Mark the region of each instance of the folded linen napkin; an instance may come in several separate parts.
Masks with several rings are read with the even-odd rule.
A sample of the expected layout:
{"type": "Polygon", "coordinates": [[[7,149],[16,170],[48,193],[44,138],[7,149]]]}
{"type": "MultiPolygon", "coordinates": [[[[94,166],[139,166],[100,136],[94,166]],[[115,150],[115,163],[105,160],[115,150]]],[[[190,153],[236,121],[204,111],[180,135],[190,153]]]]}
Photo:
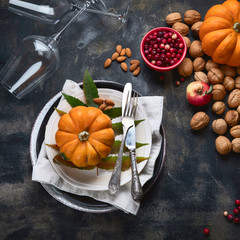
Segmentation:
{"type": "MultiPolygon", "coordinates": [[[[32,180],[42,183],[54,185],[57,189],[78,195],[89,196],[99,201],[105,202],[110,204],[128,213],[136,215],[138,211],[140,206],[140,202],[134,201],[131,196],[131,182],[121,186],[119,191],[116,195],[112,195],[107,191],[91,191],[75,187],[63,180],[55,171],[51,165],[46,153],[45,144],[43,143],[38,157],[37,162],[33,167],[32,180]]],[[[157,96],[151,97],[140,97],[138,102],[139,106],[140,104],[148,117],[152,131],[152,147],[150,157],[146,165],[142,171],[140,175],[140,179],[142,186],[153,176],[155,162],[159,154],[161,148],[162,138],[159,132],[160,127],[162,120],[163,97],[157,96]]],[[[69,95],[82,90],[76,82],[70,80],[66,80],[63,88],[63,92],[69,95]]]]}

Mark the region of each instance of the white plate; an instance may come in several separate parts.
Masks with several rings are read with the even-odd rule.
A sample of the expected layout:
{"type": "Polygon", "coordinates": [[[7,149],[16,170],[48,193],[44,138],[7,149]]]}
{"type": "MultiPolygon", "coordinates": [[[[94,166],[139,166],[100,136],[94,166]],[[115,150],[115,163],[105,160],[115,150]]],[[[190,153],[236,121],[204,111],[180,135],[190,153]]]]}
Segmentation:
{"type": "MultiPolygon", "coordinates": [[[[112,170],[106,170],[98,169],[98,175],[96,169],[90,170],[82,170],[68,167],[62,164],[57,164],[53,162],[53,158],[59,153],[50,147],[46,147],[46,152],[52,166],[59,176],[67,182],[72,185],[79,188],[89,190],[97,191],[108,190],[108,183],[112,174],[112,170]]],[[[152,139],[150,126],[146,115],[141,107],[142,106],[138,106],[136,115],[136,119],[146,119],[142,122],[136,127],[136,141],[143,143],[148,143],[148,145],[143,146],[137,149],[136,153],[138,157],[139,156],[149,158],[152,144],[152,139]]],[[[50,118],[46,127],[45,136],[45,144],[56,144],[55,139],[55,135],[58,128],[58,122],[60,118],[57,112],[55,110],[50,118]]],[[[99,95],[102,99],[110,98],[114,101],[116,107],[121,107],[122,92],[116,90],[104,88],[98,89],[99,95]]],[[[131,169],[122,172],[121,177],[121,185],[128,183],[131,179],[131,169]]],[[[64,99],[57,108],[67,113],[72,107],[64,99]]],[[[139,173],[140,173],[148,161],[146,160],[138,164],[138,169],[139,173]]],[[[71,95],[76,97],[83,101],[85,100],[83,92],[78,93],[71,95]]],[[[112,120],[115,122],[120,122],[122,118],[117,118],[112,120]]],[[[121,136],[117,136],[115,140],[121,140],[121,136]]]]}

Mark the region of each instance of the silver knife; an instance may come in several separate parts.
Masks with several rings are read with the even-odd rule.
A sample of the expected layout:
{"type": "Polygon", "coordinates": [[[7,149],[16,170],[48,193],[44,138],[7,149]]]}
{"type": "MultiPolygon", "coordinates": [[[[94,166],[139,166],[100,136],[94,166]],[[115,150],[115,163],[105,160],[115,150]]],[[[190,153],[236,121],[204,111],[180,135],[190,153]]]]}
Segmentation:
{"type": "Polygon", "coordinates": [[[136,140],[135,123],[128,131],[127,136],[125,142],[125,146],[129,149],[130,153],[131,162],[132,176],[132,180],[131,191],[132,197],[135,201],[139,201],[142,197],[142,188],[139,177],[137,168],[136,157],[136,140]]]}

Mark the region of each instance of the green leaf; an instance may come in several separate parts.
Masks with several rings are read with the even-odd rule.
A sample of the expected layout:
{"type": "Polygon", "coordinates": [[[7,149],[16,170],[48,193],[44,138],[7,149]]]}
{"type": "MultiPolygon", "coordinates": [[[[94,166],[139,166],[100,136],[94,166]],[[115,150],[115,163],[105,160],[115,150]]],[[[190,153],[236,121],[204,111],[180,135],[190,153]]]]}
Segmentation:
{"type": "MultiPolygon", "coordinates": [[[[113,169],[115,165],[117,158],[117,156],[109,156],[105,158],[101,160],[102,161],[98,164],[98,168],[108,170],[113,169]]],[[[131,167],[131,163],[130,158],[129,156],[123,156],[122,161],[122,171],[124,171],[130,168],[131,167]]],[[[143,161],[148,159],[149,158],[141,157],[137,157],[137,163],[139,163],[143,161]]]]}
{"type": "Polygon", "coordinates": [[[60,117],[66,114],[67,113],[63,111],[56,108],[54,108],[59,115],[60,117]]]}
{"type": "Polygon", "coordinates": [[[72,108],[79,106],[88,106],[80,100],[76,98],[66,94],[62,92],[62,94],[66,100],[70,105],[72,108]]]}
{"type": "Polygon", "coordinates": [[[58,144],[45,144],[45,145],[54,149],[58,151],[60,150],[58,146],[56,145],[58,144]]]}
{"type": "MultiPolygon", "coordinates": [[[[123,123],[119,122],[117,123],[113,123],[112,125],[113,131],[114,129],[115,136],[119,135],[123,133],[122,124],[123,123]]],[[[135,126],[136,126],[141,122],[145,120],[146,119],[141,119],[143,120],[135,120],[134,123],[135,121],[135,126]]]]}
{"type": "Polygon", "coordinates": [[[119,117],[122,115],[122,109],[121,107],[118,107],[109,109],[103,111],[103,113],[107,115],[112,119],[119,117]]]}
{"type": "Polygon", "coordinates": [[[89,70],[86,70],[84,76],[83,85],[83,89],[88,106],[98,107],[98,105],[92,100],[95,98],[99,98],[98,91],[98,90],[88,71],[89,70]]]}
{"type": "MultiPolygon", "coordinates": [[[[116,140],[112,146],[111,153],[109,154],[117,154],[119,151],[121,145],[121,141],[120,140],[116,140]]],[[[142,143],[136,142],[136,148],[139,148],[143,146],[148,145],[148,143],[142,143]]],[[[123,151],[125,152],[128,152],[129,151],[125,146],[123,151]]]]}

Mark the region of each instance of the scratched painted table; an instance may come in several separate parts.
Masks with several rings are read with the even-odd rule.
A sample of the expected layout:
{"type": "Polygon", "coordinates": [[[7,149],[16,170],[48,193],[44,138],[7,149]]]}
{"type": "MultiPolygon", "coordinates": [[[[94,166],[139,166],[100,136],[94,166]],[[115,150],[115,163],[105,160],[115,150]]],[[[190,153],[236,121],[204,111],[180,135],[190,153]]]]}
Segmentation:
{"type": "MultiPolygon", "coordinates": [[[[109,69],[104,69],[103,64],[106,58],[110,57],[116,44],[121,44],[132,49],[134,58],[140,59],[139,45],[142,37],[148,30],[158,26],[165,26],[164,17],[172,11],[178,11],[182,13],[188,9],[197,9],[203,16],[211,5],[221,3],[221,1],[173,0],[169,1],[149,0],[133,0],[130,9],[130,16],[125,37],[120,36],[117,26],[107,18],[98,17],[89,15],[89,21],[95,21],[90,30],[81,25],[81,21],[76,22],[64,35],[59,45],[61,58],[61,64],[59,69],[53,76],[22,100],[15,99],[0,86],[0,210],[0,239],[143,239],[203,239],[203,228],[208,227],[211,232],[209,239],[225,240],[230,239],[235,240],[239,239],[239,225],[228,222],[222,215],[223,210],[233,211],[235,198],[240,198],[239,189],[240,183],[239,176],[240,166],[239,155],[235,154],[223,158],[216,153],[214,146],[215,136],[210,127],[198,133],[193,133],[189,127],[189,121],[196,110],[187,104],[185,97],[185,91],[187,84],[194,79],[189,77],[179,88],[175,87],[175,82],[178,77],[176,71],[165,73],[165,81],[159,81],[160,74],[153,72],[141,61],[142,71],[138,77],[133,77],[130,72],[124,73],[117,64],[113,64],[109,69]],[[165,165],[156,183],[144,198],[137,216],[128,215],[120,211],[101,214],[93,214],[77,211],[67,207],[54,199],[46,192],[40,184],[31,181],[31,175],[32,169],[29,151],[30,136],[34,121],[42,108],[50,98],[60,91],[64,82],[68,78],[81,83],[84,72],[87,67],[94,79],[110,80],[119,83],[131,82],[135,90],[144,95],[161,95],[165,96],[163,124],[166,132],[167,145],[165,165]]],[[[1,7],[0,12],[0,70],[25,36],[34,34],[43,35],[50,35],[61,26],[50,26],[18,16],[1,7]]],[[[212,121],[214,117],[209,106],[205,108],[212,121]]]]}

